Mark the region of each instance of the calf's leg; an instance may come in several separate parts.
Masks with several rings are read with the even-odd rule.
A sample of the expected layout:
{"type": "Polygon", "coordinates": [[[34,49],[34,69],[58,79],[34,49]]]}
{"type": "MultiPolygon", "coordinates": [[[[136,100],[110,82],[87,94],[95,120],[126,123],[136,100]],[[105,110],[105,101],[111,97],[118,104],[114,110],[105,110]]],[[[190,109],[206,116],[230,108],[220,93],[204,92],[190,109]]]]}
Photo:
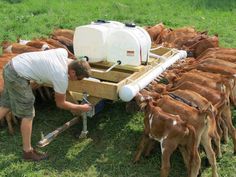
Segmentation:
{"type": "Polygon", "coordinates": [[[147,144],[149,143],[150,139],[147,135],[143,134],[140,142],[134,157],[133,163],[135,163],[139,161],[141,156],[143,152],[146,147],[147,144]]]}
{"type": "Polygon", "coordinates": [[[212,169],[212,177],[217,177],[219,176],[217,170],[216,159],[215,154],[212,148],[211,143],[211,139],[208,133],[208,132],[207,128],[203,133],[201,139],[201,143],[203,146],[205,151],[210,164],[212,169]]]}
{"type": "Polygon", "coordinates": [[[161,143],[162,149],[162,158],[161,173],[160,177],[168,177],[170,169],[170,158],[173,153],[177,148],[178,145],[173,143],[171,140],[165,140],[167,141],[163,141],[162,145],[161,143]]]}

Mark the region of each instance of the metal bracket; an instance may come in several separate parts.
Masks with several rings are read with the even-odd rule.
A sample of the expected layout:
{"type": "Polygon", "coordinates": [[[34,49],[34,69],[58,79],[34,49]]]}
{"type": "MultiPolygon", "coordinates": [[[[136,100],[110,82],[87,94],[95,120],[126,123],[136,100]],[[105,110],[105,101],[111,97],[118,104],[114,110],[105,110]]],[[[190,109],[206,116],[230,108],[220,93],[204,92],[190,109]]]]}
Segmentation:
{"type": "MultiPolygon", "coordinates": [[[[82,112],[83,127],[83,128],[79,137],[79,138],[83,139],[81,138],[87,138],[88,131],[87,128],[87,114],[85,111],[83,114],[82,112]]],[[[88,103],[86,104],[92,104],[87,100],[88,96],[88,95],[85,91],[83,94],[82,104],[88,103]]]]}
{"type": "Polygon", "coordinates": [[[82,115],[83,124],[83,128],[79,137],[80,139],[87,138],[88,131],[87,128],[87,115],[88,114],[84,113],[82,115]]]}

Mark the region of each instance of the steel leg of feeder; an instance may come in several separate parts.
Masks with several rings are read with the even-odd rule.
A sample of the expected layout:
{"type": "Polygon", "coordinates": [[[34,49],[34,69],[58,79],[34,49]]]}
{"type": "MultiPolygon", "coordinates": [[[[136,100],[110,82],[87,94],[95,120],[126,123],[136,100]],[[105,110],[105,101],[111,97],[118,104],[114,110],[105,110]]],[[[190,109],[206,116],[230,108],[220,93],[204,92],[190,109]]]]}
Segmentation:
{"type": "Polygon", "coordinates": [[[88,133],[87,126],[87,114],[85,113],[82,114],[83,126],[83,130],[82,130],[80,135],[79,138],[86,138],[88,133]]]}

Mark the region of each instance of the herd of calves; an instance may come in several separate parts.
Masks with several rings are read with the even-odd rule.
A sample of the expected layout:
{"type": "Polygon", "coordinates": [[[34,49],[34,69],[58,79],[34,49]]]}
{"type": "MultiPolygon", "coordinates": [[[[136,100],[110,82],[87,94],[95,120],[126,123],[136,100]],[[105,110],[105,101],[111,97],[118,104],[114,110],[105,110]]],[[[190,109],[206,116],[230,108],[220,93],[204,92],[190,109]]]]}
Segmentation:
{"type": "MultiPolygon", "coordinates": [[[[216,158],[222,156],[221,149],[221,141],[228,142],[228,134],[232,138],[234,146],[233,152],[236,153],[236,132],[232,122],[231,106],[236,106],[236,49],[230,48],[220,48],[219,45],[218,35],[210,36],[205,32],[199,32],[191,27],[187,27],[176,29],[165,28],[165,26],[161,23],[154,26],[145,27],[151,38],[154,46],[162,46],[186,50],[188,53],[188,58],[178,62],[151,83],[144,89],[140,91],[134,99],[136,104],[141,110],[145,112],[144,123],[144,132],[140,143],[135,154],[134,162],[138,162],[142,154],[148,156],[153,149],[155,141],[160,142],[162,155],[161,177],[167,177],[170,169],[170,157],[174,151],[178,148],[182,154],[188,173],[188,177],[197,177],[200,172],[201,160],[199,154],[199,145],[202,145],[212,169],[212,177],[218,177],[216,158]],[[166,79],[168,84],[164,84],[159,81],[166,79]]],[[[70,58],[75,59],[73,52],[73,39],[74,31],[66,29],[59,29],[54,31],[49,38],[43,38],[26,41],[20,39],[14,43],[3,41],[2,46],[3,53],[0,57],[0,72],[2,72],[3,66],[13,57],[18,54],[26,52],[45,50],[49,50],[53,48],[65,48],[68,52],[70,58]]],[[[6,116],[10,133],[14,133],[11,123],[12,115],[6,116]]],[[[2,91],[3,85],[3,80],[1,76],[0,81],[0,91],[2,91]]]]}
{"type": "Polygon", "coordinates": [[[182,155],[189,177],[197,177],[200,173],[201,160],[199,156],[199,145],[201,144],[205,152],[212,169],[212,177],[218,177],[216,158],[222,157],[221,146],[221,142],[228,143],[228,135],[233,139],[233,153],[236,154],[236,131],[232,121],[231,107],[236,106],[236,49],[232,48],[220,48],[218,45],[218,36],[209,37],[206,32],[201,33],[196,31],[192,28],[184,28],[175,30],[165,29],[163,24],[159,24],[147,29],[155,44],[160,44],[169,47],[174,47],[180,49],[188,50],[189,57],[176,63],[136,95],[135,102],[138,106],[140,110],[143,110],[145,114],[144,121],[144,132],[134,158],[134,162],[139,161],[142,154],[148,156],[153,148],[155,141],[160,142],[162,157],[162,162],[160,176],[167,177],[170,169],[170,158],[173,152],[178,148],[182,155]],[[164,85],[161,81],[165,81],[164,85]]]}

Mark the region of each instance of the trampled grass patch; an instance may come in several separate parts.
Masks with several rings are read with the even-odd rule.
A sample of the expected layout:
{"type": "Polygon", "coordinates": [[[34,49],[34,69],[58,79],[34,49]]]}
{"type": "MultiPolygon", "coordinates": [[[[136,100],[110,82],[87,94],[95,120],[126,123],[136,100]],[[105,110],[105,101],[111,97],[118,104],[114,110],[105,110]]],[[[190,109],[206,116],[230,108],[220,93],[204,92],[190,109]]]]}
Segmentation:
{"type": "MultiPolygon", "coordinates": [[[[198,0],[194,1],[184,0],[144,0],[146,1],[134,0],[130,1],[126,0],[99,0],[95,1],[91,0],[84,1],[78,0],[43,0],[39,1],[35,0],[2,0],[0,4],[0,41],[7,40],[14,41],[19,37],[23,39],[31,39],[50,35],[53,29],[58,28],[66,28],[73,29],[80,25],[87,24],[97,19],[114,20],[125,22],[133,22],[141,26],[153,25],[162,22],[168,27],[175,28],[186,26],[194,26],[197,30],[202,31],[206,30],[212,35],[218,33],[220,40],[220,45],[226,47],[236,47],[236,8],[234,0],[222,1],[198,0]]],[[[157,147],[153,155],[147,159],[142,158],[139,164],[133,165],[132,160],[137,146],[141,137],[143,126],[143,113],[129,114],[125,112],[125,103],[119,101],[112,104],[107,104],[103,111],[88,121],[89,133],[89,137],[84,140],[79,140],[75,135],[80,133],[82,128],[81,123],[72,127],[59,136],[56,140],[42,150],[48,151],[51,156],[48,161],[37,163],[31,163],[22,161],[21,138],[19,131],[19,126],[16,127],[16,135],[10,136],[6,129],[0,129],[0,176],[10,176],[14,177],[23,176],[37,177],[45,176],[56,177],[60,176],[87,177],[150,177],[159,176],[161,160],[161,149],[157,147]]],[[[36,116],[34,121],[33,136],[33,144],[35,145],[40,139],[41,130],[45,133],[50,132],[72,118],[73,117],[69,112],[58,109],[52,100],[47,103],[36,103],[36,116]]],[[[224,154],[222,159],[218,160],[219,174],[223,177],[234,177],[236,173],[236,157],[232,155],[233,149],[231,140],[227,145],[223,145],[224,154]]],[[[172,157],[171,177],[182,177],[186,176],[186,170],[179,152],[176,152],[172,157]]],[[[202,177],[209,177],[211,173],[210,167],[203,167],[202,177]]],[[[234,125],[236,125],[235,118],[233,119],[234,125]]],[[[235,117],[235,109],[232,116],[235,117]]]]}

